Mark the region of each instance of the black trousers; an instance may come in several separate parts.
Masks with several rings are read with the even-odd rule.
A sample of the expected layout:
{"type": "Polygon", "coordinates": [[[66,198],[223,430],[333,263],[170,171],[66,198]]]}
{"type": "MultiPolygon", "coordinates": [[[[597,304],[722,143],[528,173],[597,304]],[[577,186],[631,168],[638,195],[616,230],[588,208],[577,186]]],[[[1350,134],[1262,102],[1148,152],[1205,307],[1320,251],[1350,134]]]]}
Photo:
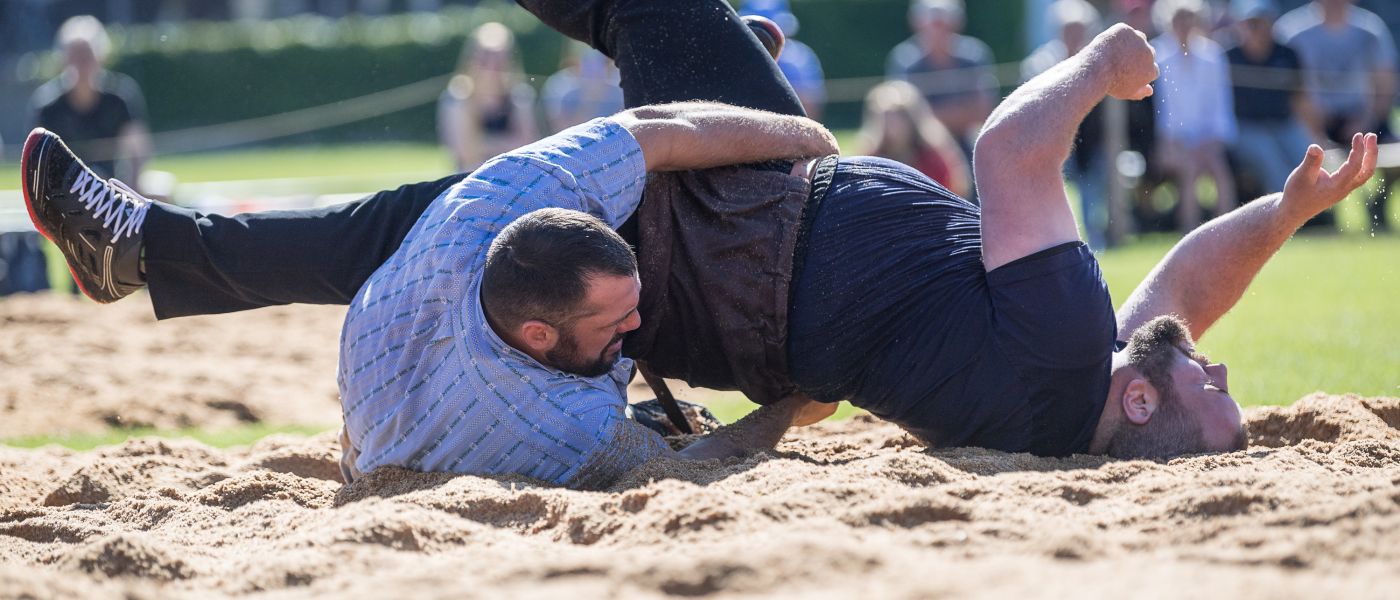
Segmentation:
{"type": "MultiPolygon", "coordinates": [[[[435,181],[407,185],[341,205],[312,210],[259,212],[230,216],[207,214],[159,203],[149,211],[144,228],[146,274],[157,318],[231,312],[281,304],[348,304],[366,280],[398,247],[428,205],[466,175],[458,174],[435,181]]],[[[715,101],[786,114],[803,114],[800,102],[765,49],[724,0],[517,0],[554,30],[588,43],[617,62],[627,107],[691,100],[715,101]]]]}

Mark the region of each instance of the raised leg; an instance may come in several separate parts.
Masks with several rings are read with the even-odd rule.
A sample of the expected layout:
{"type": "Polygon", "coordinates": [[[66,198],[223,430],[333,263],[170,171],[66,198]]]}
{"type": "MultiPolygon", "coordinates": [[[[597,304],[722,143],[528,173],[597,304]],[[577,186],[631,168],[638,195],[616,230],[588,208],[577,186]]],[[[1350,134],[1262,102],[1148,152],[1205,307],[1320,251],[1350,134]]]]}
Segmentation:
{"type": "Polygon", "coordinates": [[[724,0],[518,0],[519,4],[561,33],[589,44],[616,60],[627,106],[694,100],[715,101],[786,114],[805,115],[797,96],[763,46],[724,0]]]}
{"type": "Polygon", "coordinates": [[[454,175],[435,181],[407,185],[345,204],[305,211],[270,211],[228,216],[206,214],[165,204],[154,205],[146,217],[145,260],[147,282],[157,318],[223,313],[282,304],[347,304],[363,283],[398,247],[428,205],[465,175],[454,175]]]}

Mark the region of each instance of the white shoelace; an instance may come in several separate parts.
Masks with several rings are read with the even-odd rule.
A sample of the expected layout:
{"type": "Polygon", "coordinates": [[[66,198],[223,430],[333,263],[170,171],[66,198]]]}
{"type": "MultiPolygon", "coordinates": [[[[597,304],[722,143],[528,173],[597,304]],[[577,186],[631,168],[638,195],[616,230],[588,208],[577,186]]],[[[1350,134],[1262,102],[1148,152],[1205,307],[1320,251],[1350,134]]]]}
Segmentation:
{"type": "Polygon", "coordinates": [[[103,228],[112,231],[112,243],[116,243],[123,233],[129,237],[139,232],[151,202],[122,182],[114,178],[106,182],[94,176],[90,171],[82,170],[70,189],[70,193],[77,193],[85,208],[91,212],[94,219],[103,218],[103,228]]]}

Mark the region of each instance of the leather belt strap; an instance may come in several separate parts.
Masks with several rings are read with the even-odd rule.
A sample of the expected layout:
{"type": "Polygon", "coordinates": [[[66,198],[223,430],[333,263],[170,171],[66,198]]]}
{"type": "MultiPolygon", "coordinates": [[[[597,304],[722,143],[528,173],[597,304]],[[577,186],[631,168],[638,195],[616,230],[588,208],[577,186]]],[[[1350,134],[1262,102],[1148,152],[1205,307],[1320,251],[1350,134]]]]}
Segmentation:
{"type": "Polygon", "coordinates": [[[678,404],[676,399],[665,382],[664,378],[654,375],[644,363],[637,361],[637,367],[644,380],[652,390],[673,425],[684,434],[693,434],[694,431],[678,404]]]}

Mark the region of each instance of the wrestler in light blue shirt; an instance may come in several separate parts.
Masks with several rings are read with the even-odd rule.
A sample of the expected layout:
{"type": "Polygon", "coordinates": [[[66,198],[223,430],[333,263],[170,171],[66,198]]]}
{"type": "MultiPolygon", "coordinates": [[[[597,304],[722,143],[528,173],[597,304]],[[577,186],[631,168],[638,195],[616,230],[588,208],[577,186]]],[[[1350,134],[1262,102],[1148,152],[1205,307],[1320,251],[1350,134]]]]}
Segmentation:
{"type": "Polygon", "coordinates": [[[539,208],[556,207],[588,212],[616,229],[636,210],[644,186],[646,166],[640,146],[631,133],[611,119],[596,119],[492,160],[438,198],[420,218],[397,251],[370,278],[351,302],[342,333],[339,381],[345,424],[347,471],[363,473],[382,466],[478,474],[517,474],[578,488],[607,480],[668,449],[661,437],[625,417],[625,391],[633,362],[622,358],[605,376],[581,377],[548,367],[504,342],[487,323],[480,298],[481,276],[488,248],[498,233],[515,219],[539,208]]]}

